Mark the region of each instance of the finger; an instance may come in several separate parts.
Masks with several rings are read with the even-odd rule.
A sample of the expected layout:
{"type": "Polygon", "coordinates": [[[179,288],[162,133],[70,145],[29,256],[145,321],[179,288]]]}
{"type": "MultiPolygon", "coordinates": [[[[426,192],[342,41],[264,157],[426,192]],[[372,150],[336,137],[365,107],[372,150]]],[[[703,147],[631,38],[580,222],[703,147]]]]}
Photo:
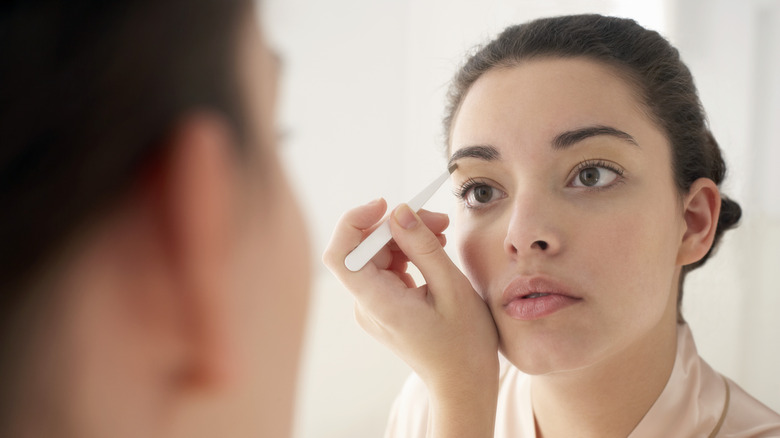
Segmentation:
{"type": "MultiPolygon", "coordinates": [[[[446,243],[446,238],[441,234],[449,225],[450,221],[449,216],[443,213],[437,213],[422,209],[417,214],[423,222],[432,232],[438,236],[441,235],[440,241],[443,247],[446,243]]],[[[398,245],[392,239],[388,245],[391,250],[398,251],[399,249],[398,245]]]]}
{"type": "Polygon", "coordinates": [[[428,283],[434,283],[443,286],[449,284],[455,276],[459,276],[460,272],[443,249],[442,243],[439,239],[406,204],[402,204],[392,213],[390,223],[391,231],[395,241],[399,248],[420,271],[428,283]]]}
{"type": "Polygon", "coordinates": [[[416,282],[411,274],[407,272],[408,270],[408,260],[404,259],[398,259],[393,262],[391,269],[403,283],[407,289],[413,289],[417,287],[416,282]]]}
{"type": "MultiPolygon", "coordinates": [[[[397,258],[402,258],[404,262],[408,262],[408,258],[403,253],[395,242],[392,239],[388,244],[379,251],[370,261],[372,263],[380,270],[392,270],[401,272],[405,270],[397,269],[395,262],[397,258]]],[[[445,235],[441,234],[436,236],[442,246],[446,246],[447,239],[445,235]]]]}
{"type": "Polygon", "coordinates": [[[417,214],[426,226],[435,234],[439,234],[446,230],[450,223],[449,215],[442,213],[433,212],[423,209],[419,211],[418,210],[417,214]]]}
{"type": "Polygon", "coordinates": [[[393,251],[387,244],[373,257],[371,259],[368,263],[373,263],[378,269],[382,270],[386,270],[391,268],[394,259],[398,251],[393,251]]]}
{"type": "Polygon", "coordinates": [[[385,212],[387,207],[385,200],[380,198],[361,206],[348,211],[340,218],[337,224],[322,258],[323,262],[329,269],[335,273],[340,272],[344,266],[344,260],[347,254],[358,245],[363,238],[366,230],[377,225],[385,212]]]}
{"type": "Polygon", "coordinates": [[[394,251],[392,260],[390,264],[387,269],[399,273],[407,273],[409,259],[400,251],[394,251]]]}
{"type": "MultiPolygon", "coordinates": [[[[409,259],[392,241],[391,243],[396,247],[387,254],[390,258],[388,263],[380,268],[397,272],[406,272],[409,259]]],[[[438,235],[437,238],[439,242],[442,246],[445,246],[447,242],[446,236],[442,235],[438,235]]],[[[383,254],[383,262],[385,256],[383,254]]]]}
{"type": "MultiPolygon", "coordinates": [[[[396,241],[392,240],[388,243],[387,248],[394,252],[399,251],[401,251],[399,247],[395,242],[396,241]]],[[[446,246],[448,240],[447,239],[446,235],[442,234],[438,234],[440,235],[436,235],[436,236],[440,243],[443,247],[446,246]]]]}
{"type": "Polygon", "coordinates": [[[414,289],[417,287],[415,281],[411,275],[405,272],[403,273],[398,274],[398,278],[403,282],[407,289],[414,289]]]}
{"type": "Polygon", "coordinates": [[[402,251],[392,251],[393,258],[388,270],[394,272],[407,288],[412,289],[417,287],[416,281],[414,279],[411,274],[408,273],[408,269],[409,259],[402,251]]]}

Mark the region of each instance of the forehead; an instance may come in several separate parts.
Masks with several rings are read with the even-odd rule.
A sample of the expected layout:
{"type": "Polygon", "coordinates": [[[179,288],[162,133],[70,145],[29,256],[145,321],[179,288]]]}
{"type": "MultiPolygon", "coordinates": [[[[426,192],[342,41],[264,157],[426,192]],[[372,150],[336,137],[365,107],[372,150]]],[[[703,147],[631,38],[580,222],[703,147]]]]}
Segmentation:
{"type": "Polygon", "coordinates": [[[616,127],[636,137],[656,137],[661,133],[646,112],[638,90],[617,68],[584,58],[540,58],[509,67],[494,68],[482,75],[467,92],[452,126],[451,151],[476,143],[504,144],[509,143],[532,143],[547,142],[561,132],[586,126],[602,125],[616,127]]]}

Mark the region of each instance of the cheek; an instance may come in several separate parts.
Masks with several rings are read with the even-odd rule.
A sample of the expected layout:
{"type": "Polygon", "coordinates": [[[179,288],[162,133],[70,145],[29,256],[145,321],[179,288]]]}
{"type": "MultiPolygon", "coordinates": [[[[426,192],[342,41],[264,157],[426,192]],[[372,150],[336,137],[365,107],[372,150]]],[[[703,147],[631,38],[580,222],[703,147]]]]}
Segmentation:
{"type": "Polygon", "coordinates": [[[671,292],[672,280],[675,271],[677,224],[674,207],[669,208],[665,203],[652,203],[622,209],[617,213],[593,222],[590,227],[583,228],[579,234],[584,249],[578,258],[580,262],[587,265],[593,282],[613,291],[627,299],[621,300],[627,306],[651,306],[659,309],[663,306],[654,303],[665,303],[671,292]]]}
{"type": "Polygon", "coordinates": [[[489,278],[495,278],[494,272],[500,264],[500,259],[503,255],[503,246],[504,236],[495,222],[488,225],[483,226],[476,222],[463,217],[463,212],[456,216],[456,244],[463,271],[475,289],[484,299],[489,288],[489,278]]]}
{"type": "Polygon", "coordinates": [[[301,212],[284,174],[280,170],[275,160],[272,156],[257,181],[251,181],[244,202],[245,209],[237,235],[238,249],[234,275],[236,298],[232,312],[236,316],[234,323],[243,343],[242,350],[254,362],[261,362],[264,370],[280,366],[279,372],[288,368],[293,369],[308,308],[311,260],[307,228],[301,212]]]}
{"type": "Polygon", "coordinates": [[[580,233],[581,242],[584,247],[579,257],[579,262],[589,267],[588,271],[593,273],[602,282],[607,280],[623,287],[632,284],[646,267],[647,241],[644,237],[646,226],[643,220],[635,215],[621,215],[611,217],[600,222],[588,232],[580,233]]]}
{"type": "Polygon", "coordinates": [[[641,248],[645,251],[633,251],[628,244],[622,248],[625,253],[636,253],[634,257],[639,258],[650,266],[657,266],[663,269],[675,267],[676,255],[680,242],[679,226],[681,221],[672,202],[665,203],[657,203],[650,208],[646,208],[644,213],[626,219],[627,225],[621,232],[625,234],[633,233],[635,248],[641,248]]]}
{"type": "MultiPolygon", "coordinates": [[[[247,279],[246,299],[254,304],[247,307],[274,315],[271,319],[277,319],[281,314],[285,315],[279,322],[293,327],[297,326],[305,313],[310,279],[310,260],[307,228],[300,209],[286,183],[282,183],[278,180],[272,183],[275,187],[274,193],[264,205],[254,211],[252,223],[246,241],[247,246],[243,262],[244,272],[247,279]]],[[[249,316],[248,320],[257,322],[257,314],[249,316]]]]}

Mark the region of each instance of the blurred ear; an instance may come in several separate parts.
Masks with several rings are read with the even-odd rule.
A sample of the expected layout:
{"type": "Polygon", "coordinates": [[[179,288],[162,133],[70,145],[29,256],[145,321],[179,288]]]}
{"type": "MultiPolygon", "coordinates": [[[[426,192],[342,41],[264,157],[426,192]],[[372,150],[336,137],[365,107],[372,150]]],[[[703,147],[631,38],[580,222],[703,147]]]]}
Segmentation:
{"type": "Polygon", "coordinates": [[[685,230],[678,253],[677,264],[682,266],[697,262],[706,255],[712,245],[719,217],[721,200],[719,191],[716,184],[708,178],[700,178],[694,182],[684,200],[684,212],[685,230]]]}
{"type": "MultiPolygon", "coordinates": [[[[98,415],[89,417],[129,436],[158,436],[148,428],[158,428],[163,417],[158,402],[179,412],[183,401],[199,398],[192,396],[219,393],[233,383],[238,353],[233,345],[235,334],[229,327],[232,306],[228,275],[235,239],[233,229],[240,164],[236,158],[229,125],[218,115],[202,113],[187,116],[172,127],[159,150],[138,173],[127,193],[86,230],[63,257],[54,282],[62,301],[52,310],[43,340],[37,343],[48,360],[36,360],[35,376],[46,401],[51,393],[67,394],[69,399],[89,402],[76,405],[98,415]]],[[[31,412],[41,412],[37,405],[31,412]]]]}
{"type": "Polygon", "coordinates": [[[227,272],[237,185],[235,147],[229,124],[220,116],[209,113],[197,113],[186,117],[179,122],[168,137],[164,149],[168,151],[154,166],[148,189],[153,190],[158,198],[160,233],[173,296],[175,320],[182,322],[178,326],[187,354],[183,362],[182,381],[189,385],[218,385],[231,373],[226,290],[228,277],[227,272]]]}

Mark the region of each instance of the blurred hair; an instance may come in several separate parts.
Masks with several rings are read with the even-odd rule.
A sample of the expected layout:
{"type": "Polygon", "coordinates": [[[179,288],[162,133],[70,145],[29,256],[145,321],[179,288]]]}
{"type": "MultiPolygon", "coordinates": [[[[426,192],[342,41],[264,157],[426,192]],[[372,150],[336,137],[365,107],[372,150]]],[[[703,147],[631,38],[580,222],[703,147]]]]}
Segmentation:
{"type": "Polygon", "coordinates": [[[71,239],[116,203],[144,167],[161,149],[162,140],[179,117],[191,109],[205,109],[221,113],[233,125],[239,141],[244,136],[243,104],[240,98],[237,68],[238,33],[251,8],[250,0],[75,0],[71,1],[49,0],[11,1],[0,5],[0,137],[0,314],[0,388],[13,377],[9,364],[16,361],[9,348],[22,333],[10,331],[22,303],[42,297],[32,297],[35,282],[45,277],[50,265],[71,239]]]}
{"type": "MultiPolygon", "coordinates": [[[[694,181],[702,177],[711,179],[720,186],[726,172],[726,166],[719,147],[710,130],[690,71],[682,61],[677,50],[657,32],[645,29],[633,20],[589,14],[547,18],[509,27],[497,37],[471,55],[455,75],[449,90],[446,114],[443,123],[448,149],[452,127],[463,99],[474,82],[484,73],[494,68],[511,67],[533,59],[555,57],[565,58],[582,57],[616,67],[636,90],[649,115],[664,132],[671,146],[673,171],[676,185],[680,193],[687,193],[694,181]]],[[[713,245],[705,256],[697,262],[683,267],[679,282],[678,303],[678,321],[684,321],[680,312],[683,281],[687,273],[705,263],[715,249],[725,231],[735,227],[741,216],[741,208],[737,203],[722,195],[722,204],[713,245]]]]}

